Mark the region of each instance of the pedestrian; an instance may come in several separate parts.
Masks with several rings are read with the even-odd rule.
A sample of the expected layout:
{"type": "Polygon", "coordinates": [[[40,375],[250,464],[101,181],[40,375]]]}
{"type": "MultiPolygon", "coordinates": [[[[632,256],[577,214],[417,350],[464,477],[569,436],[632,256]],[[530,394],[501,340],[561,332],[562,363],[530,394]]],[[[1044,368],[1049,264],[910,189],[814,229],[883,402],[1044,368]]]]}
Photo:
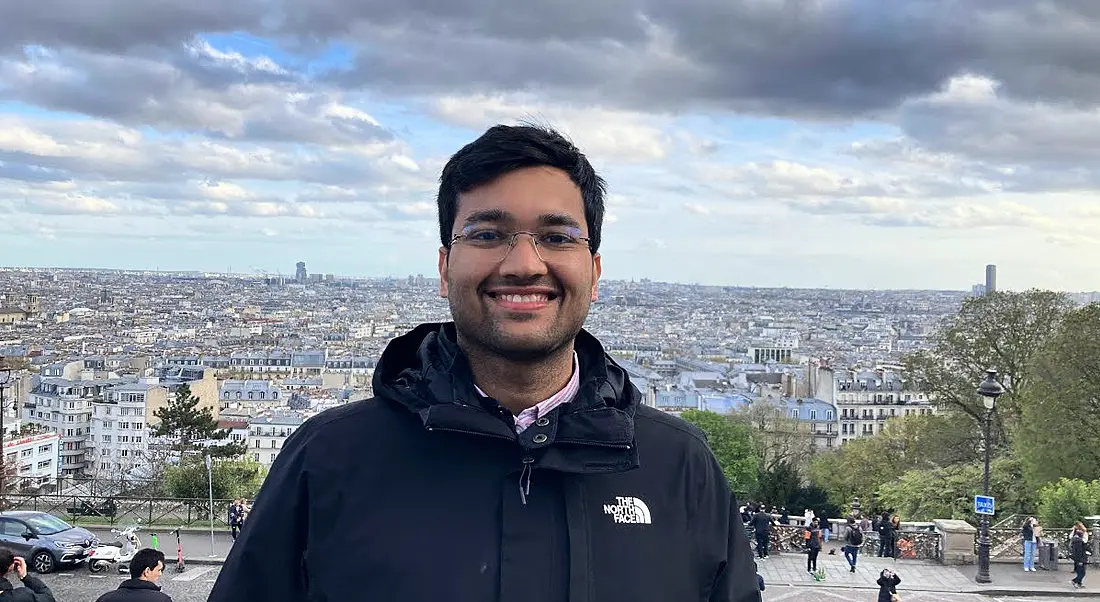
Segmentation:
{"type": "Polygon", "coordinates": [[[880,518],[878,527],[879,539],[879,557],[886,557],[890,542],[893,536],[891,518],[889,512],[884,512],[880,518]]]}
{"type": "Polygon", "coordinates": [[[805,536],[808,554],[807,557],[807,572],[812,575],[816,576],[818,569],[817,564],[817,560],[823,545],[822,533],[819,519],[814,518],[806,529],[806,536],[805,536]]]}
{"type": "Polygon", "coordinates": [[[150,548],[145,548],[138,551],[129,563],[130,579],[122,582],[117,589],[104,594],[98,598],[96,602],[172,602],[172,598],[166,594],[162,592],[158,582],[165,567],[165,555],[161,551],[150,548]]]}
{"type": "Polygon", "coordinates": [[[237,498],[230,504],[228,512],[228,521],[231,531],[231,538],[235,541],[243,523],[244,513],[244,506],[243,499],[237,498]]]}
{"type": "Polygon", "coordinates": [[[1033,517],[1027,517],[1022,524],[1021,533],[1023,544],[1023,568],[1025,572],[1035,572],[1034,566],[1036,555],[1037,540],[1035,527],[1038,521],[1033,517]]]}
{"type": "Polygon", "coordinates": [[[24,558],[17,556],[10,550],[6,548],[0,548],[0,567],[3,567],[3,578],[0,578],[0,602],[57,602],[49,587],[38,578],[29,574],[26,563],[24,558]],[[22,581],[23,587],[13,588],[10,576],[14,573],[18,579],[22,581]]]}
{"type": "Polygon", "coordinates": [[[816,516],[818,519],[823,535],[823,540],[826,544],[830,540],[831,530],[831,523],[828,514],[828,510],[822,509],[816,516]]]}
{"type": "MultiPolygon", "coordinates": [[[[628,374],[583,327],[591,303],[598,298],[605,185],[586,158],[569,140],[547,127],[494,126],[451,157],[442,170],[437,197],[441,247],[437,251],[440,293],[449,303],[452,322],[423,324],[389,342],[374,368],[373,399],[344,404],[309,418],[284,443],[209,596],[209,602],[330,600],[473,601],[663,601],[759,602],[753,558],[730,487],[701,430],[648,405],[628,374]]],[[[367,225],[363,236],[385,235],[367,225]]],[[[401,244],[416,240],[410,231],[401,244]]]]}
{"type": "Polygon", "coordinates": [[[788,510],[784,507],[780,508],[781,514],[778,520],[779,524],[784,525],[790,525],[790,516],[788,510]]]}
{"type": "Polygon", "coordinates": [[[901,524],[900,515],[896,514],[893,514],[890,521],[891,527],[890,532],[891,536],[889,542],[888,553],[888,557],[892,558],[896,560],[898,557],[898,540],[901,535],[901,524]]]}
{"type": "Polygon", "coordinates": [[[771,528],[773,520],[771,516],[765,511],[763,507],[758,506],[756,512],[753,517],[752,522],[756,544],[756,554],[758,559],[762,560],[766,560],[769,555],[771,528]]]}
{"type": "Polygon", "coordinates": [[[879,587],[878,602],[891,602],[897,597],[897,587],[901,582],[900,577],[895,573],[889,569],[883,569],[877,581],[879,587]]]}
{"type": "Polygon", "coordinates": [[[843,553],[850,566],[850,572],[855,574],[857,565],[858,553],[864,541],[864,535],[862,530],[853,517],[847,518],[848,528],[845,537],[845,543],[843,553]]]}
{"type": "Polygon", "coordinates": [[[1086,540],[1087,530],[1079,520],[1075,525],[1071,534],[1070,543],[1070,557],[1074,563],[1075,577],[1071,580],[1071,584],[1076,588],[1083,588],[1083,582],[1086,572],[1088,556],[1087,544],[1086,540]]]}

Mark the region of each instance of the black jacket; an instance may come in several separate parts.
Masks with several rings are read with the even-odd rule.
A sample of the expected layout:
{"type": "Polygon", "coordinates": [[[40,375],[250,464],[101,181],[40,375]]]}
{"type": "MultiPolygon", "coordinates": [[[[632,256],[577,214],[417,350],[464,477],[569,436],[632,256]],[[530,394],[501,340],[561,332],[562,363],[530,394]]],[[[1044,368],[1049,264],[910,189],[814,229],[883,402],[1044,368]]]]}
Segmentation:
{"type": "Polygon", "coordinates": [[[57,602],[51,591],[39,578],[29,574],[22,579],[24,588],[13,589],[12,585],[7,579],[0,577],[0,602],[57,602]]]}
{"type": "Polygon", "coordinates": [[[172,602],[172,598],[160,591],[160,587],[153,583],[139,579],[129,579],[122,582],[116,590],[104,594],[98,598],[96,602],[172,602]]]}
{"type": "Polygon", "coordinates": [[[667,602],[673,600],[759,602],[755,565],[730,490],[700,431],[682,421],[640,404],[641,395],[593,337],[582,331],[576,339],[581,385],[577,397],[516,436],[511,413],[477,395],[466,359],[454,342],[454,324],[424,324],[389,344],[375,370],[375,399],[343,405],[307,420],[286,442],[257,497],[247,529],[237,538],[208,602],[301,602],[384,601],[667,602]]]}
{"type": "Polygon", "coordinates": [[[895,574],[890,578],[880,575],[877,581],[879,587],[878,602],[890,602],[892,594],[897,594],[897,586],[901,583],[901,579],[895,574]]]}

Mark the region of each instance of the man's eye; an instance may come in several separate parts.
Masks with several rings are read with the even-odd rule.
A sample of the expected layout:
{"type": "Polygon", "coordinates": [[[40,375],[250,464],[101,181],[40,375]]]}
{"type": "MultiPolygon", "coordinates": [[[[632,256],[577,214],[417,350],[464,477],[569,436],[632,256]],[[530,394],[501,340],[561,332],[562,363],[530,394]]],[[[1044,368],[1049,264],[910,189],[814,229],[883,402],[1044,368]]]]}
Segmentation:
{"type": "Polygon", "coordinates": [[[542,235],[542,242],[551,245],[566,245],[575,242],[575,238],[569,234],[559,233],[550,233],[542,235]]]}
{"type": "Polygon", "coordinates": [[[503,238],[503,236],[499,231],[491,230],[478,230],[471,233],[466,237],[472,241],[485,242],[494,242],[503,238]]]}

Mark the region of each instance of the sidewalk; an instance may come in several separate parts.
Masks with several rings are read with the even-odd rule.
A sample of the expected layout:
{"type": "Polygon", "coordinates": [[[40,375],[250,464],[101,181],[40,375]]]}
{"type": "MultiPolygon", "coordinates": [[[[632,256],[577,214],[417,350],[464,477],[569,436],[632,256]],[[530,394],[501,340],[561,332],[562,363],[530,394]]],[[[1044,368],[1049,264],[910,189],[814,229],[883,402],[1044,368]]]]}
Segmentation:
{"type": "Polygon", "coordinates": [[[1003,596],[1022,596],[1100,597],[1100,575],[1086,574],[1084,589],[1074,589],[1069,582],[1073,575],[1072,565],[1063,561],[1056,571],[1023,572],[1022,565],[996,563],[990,566],[991,584],[979,584],[973,581],[978,569],[976,565],[956,567],[943,566],[932,561],[902,560],[863,556],[858,559],[856,572],[852,574],[839,548],[835,555],[827,555],[830,545],[818,559],[818,568],[826,570],[826,579],[818,583],[806,571],[806,555],[787,553],[781,555],[773,554],[767,560],[757,561],[758,570],[768,586],[781,585],[804,587],[864,589],[878,590],[876,582],[882,569],[889,568],[902,578],[899,593],[910,591],[968,593],[1003,596]]]}

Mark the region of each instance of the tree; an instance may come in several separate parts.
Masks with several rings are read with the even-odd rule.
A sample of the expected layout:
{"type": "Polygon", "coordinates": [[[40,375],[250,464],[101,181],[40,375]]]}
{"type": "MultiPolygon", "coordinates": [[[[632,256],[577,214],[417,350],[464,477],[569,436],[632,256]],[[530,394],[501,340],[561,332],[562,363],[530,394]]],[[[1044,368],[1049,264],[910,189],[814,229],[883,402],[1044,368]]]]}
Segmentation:
{"type": "Polygon", "coordinates": [[[805,467],[813,453],[813,436],[799,419],[787,416],[777,404],[760,401],[738,411],[731,417],[734,422],[744,425],[750,429],[754,448],[762,463],[761,470],[765,473],[775,472],[782,464],[787,464],[796,469],[805,467]]]}
{"type": "Polygon", "coordinates": [[[761,468],[757,479],[758,485],[753,498],[773,505],[790,508],[792,503],[801,493],[802,482],[798,469],[789,462],[783,461],[770,471],[761,468]]]}
{"type": "Polygon", "coordinates": [[[744,495],[756,489],[757,472],[760,465],[760,459],[754,452],[752,438],[747,427],[735,423],[725,416],[710,411],[688,410],[681,413],[681,418],[701,429],[707,437],[708,444],[716,457],[732,490],[744,495]]]}
{"type": "Polygon", "coordinates": [[[165,477],[169,495],[173,497],[185,499],[206,499],[210,494],[210,488],[212,483],[214,499],[221,500],[242,497],[249,499],[255,497],[266,474],[266,470],[259,463],[247,461],[219,460],[212,464],[210,479],[208,479],[205,463],[196,462],[185,465],[171,467],[166,470],[165,477]]]}
{"type": "Polygon", "coordinates": [[[1069,528],[1077,521],[1084,521],[1086,516],[1096,515],[1100,498],[1100,481],[1087,482],[1077,479],[1062,479],[1043,487],[1039,492],[1039,516],[1042,523],[1048,527],[1069,528]]]}
{"type": "MultiPolygon", "coordinates": [[[[973,519],[973,500],[975,495],[982,493],[984,462],[956,463],[942,468],[907,470],[895,481],[883,483],[875,493],[880,508],[894,508],[905,520],[928,521],[936,519],[973,519]]],[[[995,460],[991,466],[991,492],[997,499],[998,513],[1027,512],[1034,508],[1035,500],[1029,489],[1020,486],[1022,467],[1015,458],[1005,456],[995,460]]]]}
{"type": "Polygon", "coordinates": [[[175,392],[175,397],[164,406],[156,410],[153,415],[161,421],[154,430],[154,435],[171,439],[170,449],[183,464],[188,457],[206,455],[222,458],[234,458],[243,455],[247,449],[244,442],[229,442],[217,444],[207,444],[211,441],[222,441],[228,438],[230,432],[226,429],[219,429],[209,407],[198,408],[199,398],[192,395],[188,386],[184,383],[175,392]]]}
{"type": "Polygon", "coordinates": [[[1013,449],[1024,465],[1027,483],[1035,489],[1064,477],[1089,481],[1100,479],[1100,363],[1100,305],[1095,303],[1068,314],[1057,331],[1032,361],[1032,386],[1021,398],[1021,420],[1013,439],[1013,449]]]}
{"type": "Polygon", "coordinates": [[[1020,410],[1018,399],[1031,383],[1031,361],[1073,306],[1066,294],[1048,291],[1030,290],[1025,292],[998,292],[964,301],[958,313],[945,319],[932,339],[931,348],[909,355],[904,361],[906,375],[917,389],[928,392],[941,407],[957,410],[981,425],[986,412],[974,390],[988,368],[996,368],[1007,391],[998,401],[997,428],[994,434],[995,443],[1000,446],[1007,442],[1007,432],[1019,422],[1020,410]]]}

